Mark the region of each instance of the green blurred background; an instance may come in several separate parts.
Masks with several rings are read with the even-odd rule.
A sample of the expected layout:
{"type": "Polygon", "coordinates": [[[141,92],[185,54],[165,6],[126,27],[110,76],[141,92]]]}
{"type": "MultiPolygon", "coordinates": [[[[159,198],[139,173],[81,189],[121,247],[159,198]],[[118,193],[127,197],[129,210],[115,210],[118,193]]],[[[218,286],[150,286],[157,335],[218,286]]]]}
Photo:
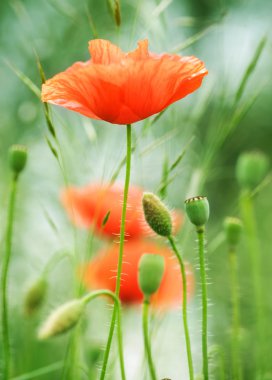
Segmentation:
{"type": "MultiPolygon", "coordinates": [[[[211,205],[211,217],[208,229],[208,237],[211,248],[209,255],[210,340],[212,346],[220,346],[226,357],[226,373],[228,364],[230,313],[229,280],[226,247],[221,241],[222,221],[226,215],[239,215],[237,208],[239,189],[234,176],[235,161],[242,151],[250,149],[262,149],[271,159],[272,119],[271,27],[272,1],[161,0],[121,0],[121,27],[117,27],[107,1],[99,0],[0,0],[0,76],[1,80],[0,103],[0,200],[1,239],[4,231],[10,175],[7,164],[7,153],[10,145],[16,143],[26,144],[29,149],[28,166],[21,180],[17,202],[14,244],[9,286],[15,376],[55,363],[60,368],[69,346],[70,336],[46,343],[37,342],[35,337],[37,326],[52,308],[73,296],[73,273],[68,262],[62,261],[51,274],[47,302],[39,314],[30,320],[25,319],[22,312],[22,300],[25,286],[39,275],[49,258],[59,251],[72,251],[74,243],[73,230],[59,201],[60,190],[65,186],[61,170],[46,141],[46,136],[50,138],[40,101],[14,72],[21,72],[40,88],[41,82],[36,60],[37,54],[48,78],[70,66],[75,61],[88,59],[88,41],[93,38],[109,39],[126,51],[134,49],[139,39],[148,38],[151,52],[177,52],[183,55],[195,55],[204,61],[209,72],[201,88],[195,93],[173,105],[152,126],[146,122],[137,123],[132,130],[137,143],[132,166],[132,182],[150,191],[156,191],[160,184],[163,163],[166,157],[172,162],[190,142],[184,158],[176,170],[173,182],[168,186],[166,201],[171,206],[183,209],[184,199],[199,192],[207,194],[211,205]],[[236,95],[246,71],[253,61],[245,87],[236,95]],[[256,50],[265,36],[267,40],[255,61],[256,50]]],[[[69,183],[76,185],[83,185],[97,180],[108,181],[114,173],[125,153],[125,135],[123,127],[90,120],[62,109],[53,108],[53,119],[62,148],[62,152],[69,183]]],[[[155,322],[154,353],[161,378],[187,379],[185,351],[181,346],[182,332],[180,311],[158,316],[155,322]]],[[[256,199],[256,218],[262,253],[262,279],[267,331],[267,344],[263,351],[267,366],[266,380],[272,379],[271,346],[272,331],[269,323],[272,313],[271,284],[271,243],[272,209],[271,196],[272,186],[269,182],[256,199]]],[[[101,363],[101,350],[107,337],[110,314],[108,306],[103,302],[97,302],[97,307],[90,309],[83,323],[85,331],[79,356],[83,358],[79,378],[97,378],[97,369],[101,363]],[[89,374],[84,369],[89,366],[93,367],[89,374]]],[[[252,375],[250,346],[254,346],[254,339],[250,334],[252,319],[252,292],[249,273],[250,269],[245,242],[240,247],[239,265],[241,288],[245,380],[255,379],[252,375]]],[[[124,330],[127,362],[130,369],[128,379],[148,379],[142,363],[143,352],[140,329],[140,309],[125,309],[124,330]]],[[[201,369],[199,292],[198,288],[189,310],[196,369],[201,369]]],[[[186,225],[179,236],[187,259],[197,265],[193,228],[186,225]]],[[[84,252],[88,239],[88,231],[77,231],[77,252],[84,252]]],[[[70,378],[58,369],[42,376],[31,378],[52,379],[70,378]]],[[[109,379],[119,379],[116,357],[112,355],[109,379]]],[[[214,379],[218,378],[218,355],[214,355],[214,379]]],[[[97,240],[92,247],[94,251],[105,243],[97,240]]],[[[122,181],[125,173],[121,170],[118,179],[122,181]]]]}

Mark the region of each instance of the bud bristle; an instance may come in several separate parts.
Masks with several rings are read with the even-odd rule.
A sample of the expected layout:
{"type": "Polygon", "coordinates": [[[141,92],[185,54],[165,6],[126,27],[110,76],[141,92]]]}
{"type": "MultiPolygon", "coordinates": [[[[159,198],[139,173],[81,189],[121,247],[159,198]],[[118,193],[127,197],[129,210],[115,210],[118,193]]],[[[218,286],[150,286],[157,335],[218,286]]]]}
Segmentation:
{"type": "Polygon", "coordinates": [[[142,200],[143,208],[146,221],[151,228],[152,228],[154,232],[161,236],[167,237],[171,235],[172,231],[172,220],[170,212],[157,196],[152,193],[144,193],[142,200]]]}

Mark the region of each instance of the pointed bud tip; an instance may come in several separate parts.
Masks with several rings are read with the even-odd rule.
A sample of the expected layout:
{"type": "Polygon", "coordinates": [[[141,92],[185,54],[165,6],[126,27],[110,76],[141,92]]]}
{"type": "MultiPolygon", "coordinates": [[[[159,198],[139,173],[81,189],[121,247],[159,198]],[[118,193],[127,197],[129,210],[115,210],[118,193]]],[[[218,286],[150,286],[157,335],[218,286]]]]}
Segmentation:
{"type": "Polygon", "coordinates": [[[143,195],[142,201],[145,218],[148,225],[152,228],[154,232],[161,236],[167,237],[171,235],[172,231],[172,220],[171,215],[168,209],[162,202],[155,194],[146,192],[143,195]]]}
{"type": "Polygon", "coordinates": [[[185,201],[185,206],[187,215],[192,224],[193,224],[197,227],[201,227],[205,225],[208,221],[210,212],[209,207],[209,203],[207,197],[203,196],[197,196],[190,198],[185,201]]]}

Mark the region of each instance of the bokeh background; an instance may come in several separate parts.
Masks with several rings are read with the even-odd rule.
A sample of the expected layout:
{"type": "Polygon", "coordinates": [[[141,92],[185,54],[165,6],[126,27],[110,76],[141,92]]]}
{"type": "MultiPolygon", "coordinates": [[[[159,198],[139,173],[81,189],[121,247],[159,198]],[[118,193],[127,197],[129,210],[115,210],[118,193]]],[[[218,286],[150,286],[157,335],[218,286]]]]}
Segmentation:
{"type": "MultiPolygon", "coordinates": [[[[214,378],[219,379],[219,369],[222,359],[228,372],[230,313],[230,291],[226,246],[222,237],[222,221],[226,215],[239,215],[238,204],[239,188],[235,178],[235,165],[238,155],[244,150],[261,149],[271,158],[272,125],[271,88],[271,30],[272,1],[176,0],[121,0],[121,26],[117,27],[108,2],[101,0],[0,0],[0,76],[1,80],[0,103],[0,228],[2,252],[10,174],[7,163],[7,153],[10,145],[16,143],[27,144],[29,151],[28,166],[21,179],[16,209],[15,235],[9,285],[10,318],[14,359],[14,374],[18,379],[69,379],[70,374],[63,372],[63,363],[69,350],[70,335],[45,343],[36,341],[36,328],[51,309],[73,296],[74,269],[67,260],[61,261],[51,273],[47,300],[38,315],[30,319],[24,318],[22,304],[25,286],[39,276],[49,259],[57,252],[72,252],[75,246],[79,256],[92,255],[107,243],[96,238],[90,248],[88,231],[73,228],[60,202],[60,192],[65,186],[63,174],[45,139],[51,137],[47,129],[41,102],[31,89],[32,83],[40,90],[41,82],[37,62],[37,55],[48,78],[63,70],[76,61],[88,59],[88,40],[95,38],[109,39],[126,51],[134,49],[139,39],[148,38],[151,52],[176,52],[183,55],[195,55],[204,61],[209,72],[201,88],[195,93],[173,105],[155,123],[139,122],[133,128],[133,137],[136,143],[132,164],[132,182],[150,191],[157,191],[161,183],[163,162],[167,158],[171,163],[187,147],[185,156],[174,172],[173,180],[168,186],[165,200],[171,206],[182,210],[185,198],[201,193],[208,195],[211,208],[211,216],[208,227],[208,248],[210,316],[209,334],[214,364],[214,378]],[[31,375],[32,371],[45,367],[49,368],[44,375],[31,375]],[[247,71],[245,86],[241,85],[247,71]]],[[[91,120],[59,108],[53,108],[53,120],[59,139],[68,182],[78,186],[97,181],[109,182],[125,153],[125,132],[123,127],[91,120]]],[[[170,310],[165,314],[158,314],[154,320],[154,355],[160,377],[188,379],[180,310],[170,310]]],[[[269,358],[269,343],[272,333],[269,321],[272,315],[271,280],[272,257],[271,248],[272,205],[271,200],[272,184],[269,182],[255,200],[256,219],[261,246],[263,298],[267,328],[267,342],[263,352],[267,365],[267,380],[272,379],[272,364],[269,358]]],[[[84,332],[78,362],[77,375],[79,379],[97,379],[111,313],[108,305],[103,301],[97,301],[89,309],[83,323],[84,332]]],[[[129,380],[148,379],[143,357],[140,306],[125,308],[124,316],[125,358],[127,362],[129,380]]],[[[250,332],[252,320],[252,291],[249,274],[250,268],[246,246],[244,241],[239,248],[239,267],[241,292],[245,379],[251,379],[251,347],[255,344],[250,332]]],[[[190,304],[189,312],[196,369],[201,370],[200,323],[200,304],[194,230],[186,222],[178,237],[186,258],[195,266],[196,293],[190,304]]],[[[115,351],[111,357],[111,368],[108,379],[120,379],[115,351]]],[[[121,170],[117,179],[122,182],[125,172],[121,170]]]]}

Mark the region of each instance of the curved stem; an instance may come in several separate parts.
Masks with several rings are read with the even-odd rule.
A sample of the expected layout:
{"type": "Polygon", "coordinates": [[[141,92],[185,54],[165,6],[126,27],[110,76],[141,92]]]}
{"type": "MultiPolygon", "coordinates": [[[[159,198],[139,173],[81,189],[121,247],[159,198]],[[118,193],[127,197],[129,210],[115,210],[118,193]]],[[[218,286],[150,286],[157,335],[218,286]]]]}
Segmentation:
{"type": "Polygon", "coordinates": [[[240,348],[239,343],[240,335],[239,337],[240,331],[240,320],[239,299],[237,269],[237,259],[236,252],[234,248],[229,248],[229,256],[231,280],[231,291],[232,313],[232,345],[231,343],[232,350],[231,354],[232,358],[232,376],[233,380],[240,380],[242,377],[241,373],[240,356],[240,348]]]}
{"type": "Polygon", "coordinates": [[[7,289],[8,287],[8,273],[11,254],[13,227],[14,214],[17,185],[18,175],[14,175],[11,185],[9,201],[8,209],[7,222],[5,242],[5,253],[3,257],[1,279],[1,298],[2,330],[3,352],[3,378],[7,380],[10,376],[10,349],[9,334],[8,311],[7,289]]]}
{"type": "Polygon", "coordinates": [[[182,303],[183,301],[182,309],[183,317],[183,321],[185,336],[187,355],[188,364],[189,370],[190,380],[194,380],[194,373],[192,356],[190,339],[188,323],[187,318],[187,283],[185,267],[183,260],[180,253],[179,252],[175,243],[173,236],[169,236],[168,239],[173,250],[178,260],[181,272],[183,289],[182,288],[183,294],[183,298],[182,303]]]}
{"type": "Polygon", "coordinates": [[[108,290],[101,290],[99,291],[93,292],[89,294],[83,298],[85,303],[87,303],[96,298],[100,296],[108,296],[112,298],[116,306],[117,314],[117,322],[118,344],[119,356],[120,362],[120,366],[121,376],[122,380],[126,380],[125,370],[123,348],[122,328],[121,315],[121,304],[119,299],[116,295],[116,294],[108,290]]]}
{"type": "MultiPolygon", "coordinates": [[[[115,293],[116,296],[119,297],[121,283],[121,279],[123,256],[124,246],[125,232],[126,214],[128,194],[130,178],[131,162],[131,125],[127,124],[127,144],[126,167],[126,172],[124,190],[123,202],[121,223],[120,234],[119,256],[118,260],[117,275],[115,293]]],[[[101,380],[105,378],[107,366],[111,345],[113,335],[115,326],[116,314],[116,304],[115,302],[113,311],[107,343],[101,372],[100,379],[101,380]]]]}
{"type": "Polygon", "coordinates": [[[204,247],[204,227],[200,227],[202,228],[197,229],[198,243],[199,256],[200,264],[201,282],[202,292],[202,348],[203,368],[203,372],[204,380],[209,380],[208,361],[208,355],[207,332],[207,289],[206,270],[205,266],[204,247]]]}
{"type": "Polygon", "coordinates": [[[151,348],[149,341],[148,324],[149,303],[149,300],[145,299],[143,303],[142,323],[144,341],[145,351],[147,355],[149,369],[152,380],[156,380],[157,378],[155,368],[152,357],[151,348]]]}

